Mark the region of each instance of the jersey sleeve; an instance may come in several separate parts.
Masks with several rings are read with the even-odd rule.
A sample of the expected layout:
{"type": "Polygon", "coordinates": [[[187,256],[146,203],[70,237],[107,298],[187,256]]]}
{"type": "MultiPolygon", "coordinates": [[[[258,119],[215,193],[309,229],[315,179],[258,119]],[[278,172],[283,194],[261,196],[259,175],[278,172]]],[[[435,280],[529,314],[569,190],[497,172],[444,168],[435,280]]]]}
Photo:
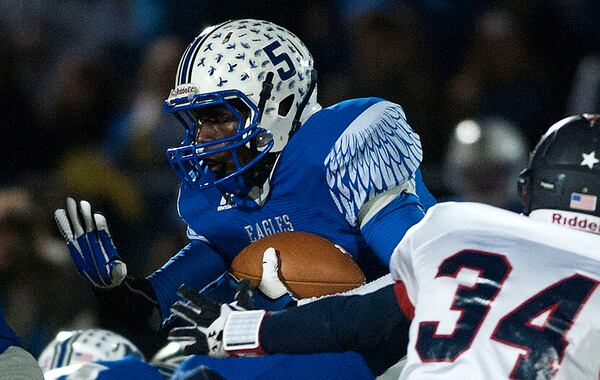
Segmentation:
{"type": "Polygon", "coordinates": [[[365,225],[361,227],[361,232],[367,243],[383,264],[389,267],[392,254],[394,249],[404,236],[407,230],[422,219],[425,214],[419,199],[416,195],[407,193],[402,193],[394,199],[372,217],[365,225]]]}
{"type": "Polygon", "coordinates": [[[422,150],[419,136],[410,127],[401,106],[388,101],[380,101],[370,106],[354,119],[341,134],[324,160],[327,183],[331,197],[339,210],[350,224],[355,226],[359,224],[359,212],[369,201],[390,190],[401,186],[408,192],[415,193],[415,175],[422,159],[422,150]]]}
{"type": "Polygon", "coordinates": [[[219,276],[229,268],[222,256],[218,253],[203,239],[198,238],[193,240],[176,255],[171,258],[165,265],[147,277],[153,288],[160,307],[161,314],[164,321],[170,314],[170,307],[177,299],[176,293],[179,287],[184,284],[196,289],[200,290],[219,277],[219,276]]]}
{"type": "Polygon", "coordinates": [[[337,352],[354,351],[361,354],[373,372],[378,375],[402,358],[406,353],[410,320],[403,312],[399,305],[392,285],[388,285],[374,292],[358,296],[340,296],[325,298],[300,307],[292,308],[273,313],[264,318],[260,331],[260,342],[264,351],[270,354],[280,353],[299,354],[306,354],[318,352],[337,352]]]}

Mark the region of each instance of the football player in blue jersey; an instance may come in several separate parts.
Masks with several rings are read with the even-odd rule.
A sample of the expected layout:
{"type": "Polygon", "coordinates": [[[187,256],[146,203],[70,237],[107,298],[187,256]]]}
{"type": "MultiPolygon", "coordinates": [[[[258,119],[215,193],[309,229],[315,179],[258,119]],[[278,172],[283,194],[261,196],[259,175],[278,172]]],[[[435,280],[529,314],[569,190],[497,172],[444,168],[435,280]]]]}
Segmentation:
{"type": "MultiPolygon", "coordinates": [[[[421,220],[427,208],[435,202],[423,183],[418,169],[422,156],[420,139],[408,124],[403,109],[397,104],[378,98],[352,99],[322,109],[317,100],[316,74],[311,54],[300,39],[286,29],[266,21],[244,19],[225,22],[205,29],[185,50],[178,67],[175,86],[164,103],[164,110],[180,119],[185,131],[182,144],[167,150],[167,157],[174,171],[181,179],[178,203],[179,214],[186,224],[190,243],[161,268],[143,280],[128,276],[125,263],[120,259],[102,215],[93,213],[89,202],[68,199],[66,209],[57,209],[55,216],[80,273],[92,283],[100,302],[133,327],[158,327],[169,315],[169,308],[177,299],[177,290],[182,283],[201,290],[223,276],[236,254],[253,241],[283,231],[304,231],[318,234],[343,247],[359,263],[369,280],[385,273],[393,250],[408,228],[421,220]]],[[[268,292],[273,298],[282,294],[268,292]]]]}
{"type": "MultiPolygon", "coordinates": [[[[67,380],[71,379],[86,380],[118,380],[125,379],[148,380],[158,380],[171,379],[179,363],[187,357],[182,354],[181,345],[175,342],[171,342],[160,350],[150,361],[146,362],[142,353],[132,342],[120,335],[108,330],[92,328],[82,330],[60,331],[52,341],[47,345],[38,358],[39,367],[43,371],[45,380],[67,380]]],[[[209,368],[200,366],[187,373],[177,374],[181,379],[192,378],[192,374],[206,380],[217,380],[223,378],[209,368]]]]}
{"type": "Polygon", "coordinates": [[[44,372],[45,380],[63,380],[76,378],[83,380],[107,380],[129,378],[152,380],[163,380],[164,378],[158,370],[145,362],[143,355],[135,345],[127,339],[111,331],[100,329],[88,329],[84,330],[60,331],[52,341],[47,345],[38,358],[39,365],[44,372]]]}

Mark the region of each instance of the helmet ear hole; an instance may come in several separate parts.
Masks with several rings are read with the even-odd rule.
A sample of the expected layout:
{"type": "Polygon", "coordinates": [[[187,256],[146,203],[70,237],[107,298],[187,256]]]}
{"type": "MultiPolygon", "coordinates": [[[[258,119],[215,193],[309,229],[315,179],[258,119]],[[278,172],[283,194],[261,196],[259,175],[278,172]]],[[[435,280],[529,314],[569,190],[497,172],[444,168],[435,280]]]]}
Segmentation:
{"type": "Polygon", "coordinates": [[[286,117],[290,111],[293,104],[295,98],[295,94],[291,94],[284,99],[279,103],[278,112],[279,116],[286,117]]]}

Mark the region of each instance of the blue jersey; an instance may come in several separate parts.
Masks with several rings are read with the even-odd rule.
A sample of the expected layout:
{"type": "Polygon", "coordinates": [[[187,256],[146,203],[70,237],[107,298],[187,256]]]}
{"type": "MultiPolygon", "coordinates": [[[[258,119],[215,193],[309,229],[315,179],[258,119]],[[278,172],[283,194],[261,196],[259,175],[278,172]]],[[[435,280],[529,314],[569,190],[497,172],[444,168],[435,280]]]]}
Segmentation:
{"type": "Polygon", "coordinates": [[[181,364],[173,375],[172,380],[184,380],[197,378],[189,375],[196,369],[202,366],[209,368],[217,373],[225,379],[266,380],[282,379],[289,380],[325,379],[367,380],[376,378],[365,364],[361,356],[353,352],[333,353],[302,355],[276,355],[253,357],[229,358],[222,359],[203,356],[191,356],[181,364]]]}
{"type": "Polygon", "coordinates": [[[180,215],[188,227],[188,236],[194,241],[149,278],[156,293],[164,317],[168,316],[168,309],[173,302],[177,287],[182,283],[201,289],[228,269],[232,260],[244,247],[263,237],[284,231],[302,231],[314,233],[342,246],[362,266],[369,279],[368,265],[375,263],[383,270],[387,269],[393,248],[402,239],[396,231],[404,231],[423,217],[423,211],[435,202],[423,184],[418,169],[422,156],[419,137],[409,126],[399,105],[377,98],[366,98],[345,101],[320,111],[310,117],[290,140],[278,158],[270,178],[268,197],[261,204],[231,202],[216,188],[198,191],[183,184],[180,189],[178,207],[180,215]],[[400,209],[408,203],[417,207],[409,214],[396,213],[407,217],[395,217],[388,229],[395,231],[391,239],[381,237],[386,227],[377,226],[369,231],[369,225],[378,222],[378,217],[372,217],[366,226],[360,226],[362,207],[379,195],[400,186],[411,188],[410,194],[399,197],[389,209],[400,209]]]}

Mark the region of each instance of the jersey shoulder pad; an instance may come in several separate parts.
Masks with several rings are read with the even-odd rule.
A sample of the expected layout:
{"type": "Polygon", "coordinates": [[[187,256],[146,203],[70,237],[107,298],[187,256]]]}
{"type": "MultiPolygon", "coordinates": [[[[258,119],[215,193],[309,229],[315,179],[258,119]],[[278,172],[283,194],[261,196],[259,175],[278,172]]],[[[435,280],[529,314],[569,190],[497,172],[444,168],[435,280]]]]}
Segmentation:
{"type": "Polygon", "coordinates": [[[311,116],[302,126],[285,147],[284,154],[295,159],[301,159],[304,163],[315,167],[322,166],[324,157],[327,155],[338,138],[357,117],[372,105],[383,100],[376,98],[364,98],[343,101],[323,109],[311,116]]]}
{"type": "Polygon", "coordinates": [[[367,98],[336,105],[343,108],[348,107],[355,110],[356,115],[339,135],[324,160],[327,183],[332,197],[336,205],[351,225],[356,225],[359,211],[363,205],[376,196],[408,181],[414,181],[416,171],[422,159],[422,150],[419,136],[412,130],[407,121],[402,107],[395,103],[375,98],[367,98]]]}
{"type": "Polygon", "coordinates": [[[412,241],[412,246],[417,247],[427,242],[443,235],[468,232],[464,236],[472,236],[475,234],[481,234],[488,235],[510,230],[512,226],[518,229],[523,229],[529,221],[528,218],[513,212],[484,204],[472,202],[442,202],[431,207],[427,212],[423,220],[410,230],[407,234],[412,241]]]}

